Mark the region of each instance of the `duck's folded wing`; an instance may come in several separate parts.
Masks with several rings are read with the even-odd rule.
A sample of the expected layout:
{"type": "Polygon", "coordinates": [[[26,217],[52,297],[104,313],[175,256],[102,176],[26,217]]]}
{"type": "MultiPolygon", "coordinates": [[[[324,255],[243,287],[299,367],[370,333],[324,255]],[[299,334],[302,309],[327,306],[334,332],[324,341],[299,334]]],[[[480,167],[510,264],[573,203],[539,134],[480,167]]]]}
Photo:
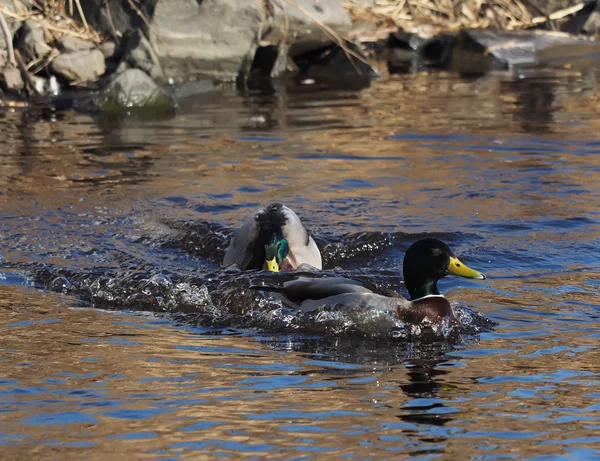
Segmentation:
{"type": "Polygon", "coordinates": [[[307,299],[318,300],[342,294],[351,293],[373,293],[370,289],[366,287],[359,281],[337,277],[314,278],[308,277],[298,277],[300,278],[285,282],[279,287],[260,287],[266,291],[276,291],[281,293],[292,302],[301,303],[307,299]]]}
{"type": "Polygon", "coordinates": [[[263,210],[258,210],[246,218],[242,226],[237,233],[232,239],[226,251],[222,265],[224,267],[234,264],[243,270],[247,269],[255,256],[254,252],[254,248],[257,242],[259,235],[260,228],[256,218],[258,214],[263,210]]]}
{"type": "Polygon", "coordinates": [[[369,292],[354,292],[350,293],[344,293],[316,300],[308,299],[299,304],[300,311],[308,312],[313,311],[323,306],[335,307],[336,306],[342,309],[358,310],[369,309],[389,310],[396,311],[398,303],[398,299],[394,298],[390,298],[377,294],[369,292]]]}

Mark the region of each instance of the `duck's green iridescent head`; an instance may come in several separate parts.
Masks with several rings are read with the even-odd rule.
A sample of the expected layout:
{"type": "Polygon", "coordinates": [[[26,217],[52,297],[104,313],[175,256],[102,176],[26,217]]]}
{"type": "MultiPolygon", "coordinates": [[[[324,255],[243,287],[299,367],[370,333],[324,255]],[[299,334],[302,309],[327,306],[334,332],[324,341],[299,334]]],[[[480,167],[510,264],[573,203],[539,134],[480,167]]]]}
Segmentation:
{"type": "Polygon", "coordinates": [[[287,241],[283,236],[273,235],[271,242],[264,246],[265,252],[265,261],[263,267],[264,270],[275,272],[279,272],[282,263],[288,255],[289,251],[289,246],[287,241]]]}
{"type": "Polygon", "coordinates": [[[485,280],[485,275],[468,267],[457,258],[445,243],[433,238],[424,238],[411,245],[405,254],[403,266],[405,285],[412,299],[415,299],[430,295],[439,295],[440,293],[437,288],[437,281],[448,274],[467,278],[485,280]]]}

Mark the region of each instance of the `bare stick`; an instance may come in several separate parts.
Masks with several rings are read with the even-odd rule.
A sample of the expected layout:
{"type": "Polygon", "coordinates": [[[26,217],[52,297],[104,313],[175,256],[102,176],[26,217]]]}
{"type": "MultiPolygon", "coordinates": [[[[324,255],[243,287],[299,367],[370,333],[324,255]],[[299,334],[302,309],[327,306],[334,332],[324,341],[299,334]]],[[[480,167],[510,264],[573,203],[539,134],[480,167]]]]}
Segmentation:
{"type": "Polygon", "coordinates": [[[76,4],[80,17],[81,15],[82,21],[87,32],[88,30],[89,32],[89,27],[82,9],[81,5],[80,0],[76,0],[76,4]]]}
{"type": "Polygon", "coordinates": [[[40,96],[40,92],[36,89],[35,83],[22,58],[18,50],[15,50],[15,57],[17,61],[18,66],[22,74],[27,82],[30,89],[38,96],[40,96]]]}
{"type": "Polygon", "coordinates": [[[130,5],[142,20],[148,28],[150,31],[150,24],[148,20],[140,9],[136,6],[132,0],[128,0],[128,2],[130,5]]]}
{"type": "Polygon", "coordinates": [[[0,11],[0,27],[2,28],[2,32],[5,40],[8,52],[9,61],[12,67],[16,67],[17,66],[13,44],[12,40],[12,36],[10,32],[9,28],[3,13],[0,11]]]}
{"type": "Polygon", "coordinates": [[[284,2],[297,9],[317,24],[321,29],[327,33],[330,37],[344,52],[346,56],[359,75],[363,74],[351,58],[351,56],[368,65],[370,64],[360,55],[352,50],[344,43],[344,39],[337,34],[333,29],[318,19],[300,5],[296,5],[290,0],[283,0],[284,2]]]}
{"type": "Polygon", "coordinates": [[[105,0],[105,5],[108,18],[111,29],[113,34],[113,38],[121,37],[122,35],[116,28],[112,19],[112,17],[109,0],[105,0]]]}

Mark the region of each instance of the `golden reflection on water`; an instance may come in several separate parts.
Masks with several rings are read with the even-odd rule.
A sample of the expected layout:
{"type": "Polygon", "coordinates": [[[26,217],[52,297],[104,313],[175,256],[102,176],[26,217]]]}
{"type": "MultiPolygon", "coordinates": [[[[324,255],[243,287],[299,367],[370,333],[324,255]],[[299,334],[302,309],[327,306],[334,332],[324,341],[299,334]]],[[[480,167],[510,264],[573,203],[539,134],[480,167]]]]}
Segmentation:
{"type": "MultiPolygon", "coordinates": [[[[135,201],[144,197],[183,196],[201,205],[211,197],[227,195],[228,203],[241,204],[283,200],[293,204],[315,226],[341,212],[336,208],[328,210],[321,205],[334,199],[340,203],[364,200],[345,210],[344,223],[362,230],[398,230],[440,227],[439,213],[444,215],[450,229],[466,231],[474,223],[501,223],[535,219],[540,216],[571,217],[597,213],[596,202],[586,198],[600,195],[600,166],[597,155],[580,155],[577,151],[596,148],[581,142],[596,139],[600,117],[595,97],[588,88],[595,88],[593,74],[565,71],[557,76],[541,76],[542,84],[501,76],[469,81],[448,74],[393,76],[357,93],[341,93],[339,103],[282,91],[265,104],[252,104],[237,114],[201,102],[158,129],[142,124],[108,130],[92,123],[84,116],[66,113],[61,120],[27,124],[27,138],[19,140],[10,130],[4,135],[10,154],[0,157],[0,185],[15,197],[16,214],[40,213],[40,208],[75,207],[74,212],[91,209],[96,202],[122,213],[141,207],[135,201]],[[280,124],[264,135],[282,138],[285,142],[237,140],[236,136],[257,134],[245,126],[254,112],[267,113],[280,124]],[[372,220],[372,202],[390,216],[386,222],[372,220]],[[574,113],[586,122],[586,127],[570,123],[574,113]],[[310,220],[314,208],[326,218],[310,220]],[[420,135],[389,139],[400,132],[420,135]],[[63,188],[80,196],[58,194],[63,188]],[[160,134],[160,138],[148,148],[144,145],[160,134]],[[535,125],[535,130],[523,125],[523,119],[535,125]],[[300,129],[302,122],[312,121],[306,130],[300,129]],[[84,196],[88,205],[76,201],[84,196]],[[426,136],[455,136],[445,139],[426,136]],[[203,130],[201,121],[210,121],[203,130]]],[[[219,210],[220,219],[231,224],[239,222],[239,209],[219,210]]],[[[246,100],[232,95],[220,105],[239,105],[246,100]]],[[[21,115],[16,113],[4,115],[16,123],[21,115]]]]}
{"type": "Polygon", "coordinates": [[[62,459],[154,459],[167,456],[183,459],[210,459],[218,453],[231,453],[238,459],[266,458],[285,459],[314,450],[332,460],[345,455],[385,457],[385,452],[409,455],[430,450],[446,459],[466,459],[477,454],[526,453],[530,456],[557,453],[557,447],[568,447],[573,433],[578,438],[577,447],[597,448],[597,376],[595,368],[597,333],[585,335],[575,329],[549,338],[547,330],[517,339],[508,333],[490,332],[484,342],[454,352],[445,362],[414,359],[405,363],[375,362],[344,369],[311,360],[311,354],[276,349],[250,338],[235,336],[209,336],[174,327],[153,317],[120,315],[88,309],[72,308],[54,295],[0,285],[0,305],[3,345],[1,356],[3,373],[3,391],[3,410],[0,414],[0,434],[11,443],[3,445],[3,454],[11,459],[56,457],[62,459]],[[23,389],[6,395],[9,389],[23,389]]]}
{"type": "MultiPolygon", "coordinates": [[[[154,123],[96,124],[87,116],[68,113],[41,122],[18,112],[4,114],[0,136],[5,148],[0,158],[1,255],[13,263],[39,261],[61,267],[79,257],[86,268],[95,269],[100,248],[117,246],[119,233],[160,231],[161,218],[237,224],[247,210],[274,199],[290,203],[318,236],[367,231],[445,232],[461,235],[459,247],[491,277],[485,283],[447,290],[450,300],[474,307],[500,322],[496,329],[436,360],[424,360],[407,345],[388,343],[361,356],[362,340],[347,345],[334,339],[322,356],[292,336],[286,349],[251,337],[200,334],[148,316],[128,316],[77,308],[51,294],[0,285],[3,381],[1,387],[0,435],[6,459],[154,459],[158,458],[213,459],[220,451],[240,458],[290,459],[293,455],[332,459],[347,455],[384,458],[441,453],[441,459],[464,459],[485,455],[564,453],[577,448],[598,449],[597,315],[599,270],[594,269],[594,242],[600,241],[597,222],[600,185],[598,138],[600,114],[594,74],[566,71],[533,79],[516,79],[501,75],[467,81],[448,74],[391,76],[359,92],[280,89],[270,96],[226,92],[190,103],[176,119],[154,123]],[[347,362],[360,364],[341,369],[312,360],[328,360],[337,350],[352,349],[347,362]],[[269,126],[253,121],[260,114],[269,126]]],[[[151,249],[141,246],[146,261],[154,261],[151,249]]]]}

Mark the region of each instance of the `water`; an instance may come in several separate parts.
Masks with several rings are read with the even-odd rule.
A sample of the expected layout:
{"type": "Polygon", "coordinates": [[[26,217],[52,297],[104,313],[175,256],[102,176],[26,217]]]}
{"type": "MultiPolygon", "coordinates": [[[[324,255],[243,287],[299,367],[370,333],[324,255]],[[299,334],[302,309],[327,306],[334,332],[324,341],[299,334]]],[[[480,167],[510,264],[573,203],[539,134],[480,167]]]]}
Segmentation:
{"type": "Polygon", "coordinates": [[[77,113],[4,112],[0,124],[3,152],[0,156],[0,329],[0,441],[5,459],[286,459],[471,459],[600,460],[599,326],[599,265],[600,120],[595,73],[566,70],[515,76],[500,74],[470,81],[445,73],[386,77],[363,89],[284,85],[243,92],[230,89],[184,101],[178,117],[160,121],[94,119],[77,113]],[[446,278],[440,284],[462,320],[458,327],[432,333],[408,328],[385,312],[326,312],[305,316],[285,311],[276,300],[248,289],[249,275],[218,270],[230,234],[248,213],[274,199],[290,205],[301,217],[323,250],[325,269],[365,278],[403,293],[400,268],[405,249],[425,234],[445,240],[466,264],[487,274],[487,281],[446,278]]]}

